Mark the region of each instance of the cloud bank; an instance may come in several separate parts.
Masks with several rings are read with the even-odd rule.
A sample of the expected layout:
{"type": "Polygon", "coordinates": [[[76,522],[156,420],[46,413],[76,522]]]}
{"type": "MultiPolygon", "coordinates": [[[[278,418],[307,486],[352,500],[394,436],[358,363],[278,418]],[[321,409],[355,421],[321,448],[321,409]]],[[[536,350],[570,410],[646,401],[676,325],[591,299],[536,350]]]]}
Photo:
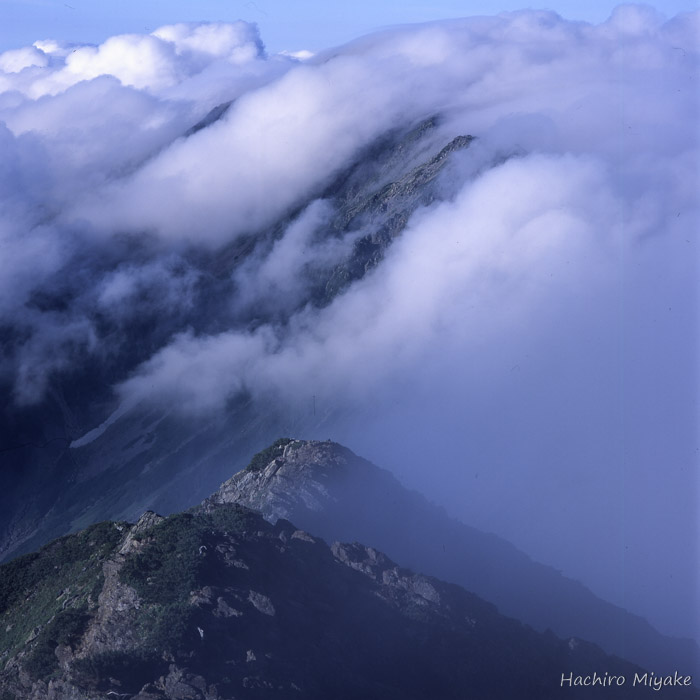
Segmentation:
{"type": "Polygon", "coordinates": [[[20,406],[40,402],[52,378],[87,361],[108,363],[137,325],[156,328],[137,364],[113,378],[115,402],[177,405],[192,417],[220,411],[241,393],[301,414],[313,396],[328,420],[318,429],[385,464],[475,525],[498,532],[615,601],[647,615],[664,631],[698,632],[689,609],[697,610],[697,431],[698,91],[697,12],[667,20],[648,8],[625,4],[600,26],[563,20],[552,12],[522,12],[390,30],[311,57],[267,56],[255,27],[245,24],[171,25],[147,35],[115,36],[97,47],[44,42],[0,55],[0,322],[6,331],[0,374],[20,406]],[[305,301],[314,271],[331,269],[350,250],[355,238],[327,235],[335,212],[324,192],[339,174],[386,133],[438,114],[440,139],[473,133],[478,141],[452,159],[438,200],[417,210],[378,268],[322,308],[305,301]],[[249,256],[224,279],[207,323],[200,320],[201,284],[214,273],[200,261],[230,255],[240,247],[249,256]],[[231,103],[221,118],[202,129],[189,131],[218,105],[231,103]]]}

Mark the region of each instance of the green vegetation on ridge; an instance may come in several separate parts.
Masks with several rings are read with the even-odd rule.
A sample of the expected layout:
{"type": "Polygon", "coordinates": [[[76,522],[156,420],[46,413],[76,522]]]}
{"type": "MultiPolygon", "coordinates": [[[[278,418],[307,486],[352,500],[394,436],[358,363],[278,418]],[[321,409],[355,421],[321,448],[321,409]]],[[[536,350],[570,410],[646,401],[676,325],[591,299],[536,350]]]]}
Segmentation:
{"type": "Polygon", "coordinates": [[[35,640],[32,652],[27,662],[27,670],[36,678],[46,678],[59,667],[54,651],[56,645],[69,643],[80,635],[97,603],[97,597],[102,587],[102,564],[112,553],[123,535],[124,524],[103,521],[81,532],[63,537],[47,545],[37,552],[22,556],[0,567],[0,665],[31,639],[35,640]]]}
{"type": "Polygon", "coordinates": [[[176,648],[188,630],[192,609],[189,603],[190,592],[197,587],[201,572],[207,565],[208,550],[213,548],[212,539],[215,532],[237,533],[245,531],[253,520],[258,521],[260,517],[234,504],[225,504],[209,514],[196,509],[186,512],[172,515],[134,537],[144,543],[143,548],[126,561],[119,574],[120,581],[132,587],[147,606],[143,611],[143,651],[176,648]]]}

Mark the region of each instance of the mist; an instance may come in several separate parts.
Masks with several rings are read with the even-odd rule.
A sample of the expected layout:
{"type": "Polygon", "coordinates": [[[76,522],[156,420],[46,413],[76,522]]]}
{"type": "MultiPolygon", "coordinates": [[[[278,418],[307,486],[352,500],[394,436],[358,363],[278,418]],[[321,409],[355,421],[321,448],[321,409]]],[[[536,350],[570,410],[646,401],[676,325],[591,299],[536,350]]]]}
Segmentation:
{"type": "Polygon", "coordinates": [[[135,360],[108,372],[109,396],[96,425],[139,404],[206,422],[242,394],[306,425],[303,438],[331,438],[384,467],[470,525],[499,534],[533,557],[588,585],[595,593],[649,619],[662,632],[700,639],[698,520],[698,197],[698,12],[667,19],[646,6],[624,5],[602,24],[566,21],[554,13],[527,11],[391,29],[308,57],[268,54],[256,26],[243,23],[168,25],[149,34],[114,36],[98,46],[71,46],[50,40],[0,54],[0,327],[4,330],[0,370],[8,405],[22,410],[44,401],[54,379],[91,363],[105,366],[132,351],[123,329],[145,328],[135,360]],[[322,306],[309,298],[315,276],[343,261],[365,229],[330,235],[336,213],[326,191],[333,180],[391,130],[408,129],[436,114],[438,127],[415,159],[463,134],[476,138],[440,172],[436,200],[417,209],[377,266],[322,306]],[[202,280],[212,273],[199,264],[236,249],[247,251],[213,301],[200,298],[202,280]],[[212,109],[227,104],[220,118],[207,122],[212,109]]]}

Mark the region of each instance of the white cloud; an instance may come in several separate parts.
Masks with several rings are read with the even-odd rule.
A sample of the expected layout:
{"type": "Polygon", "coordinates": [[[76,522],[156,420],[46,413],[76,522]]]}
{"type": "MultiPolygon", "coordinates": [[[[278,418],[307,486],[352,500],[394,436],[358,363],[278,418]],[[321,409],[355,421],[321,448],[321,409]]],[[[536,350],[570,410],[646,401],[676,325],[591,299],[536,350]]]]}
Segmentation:
{"type": "Polygon", "coordinates": [[[283,234],[266,253],[253,256],[242,264],[233,277],[237,288],[233,303],[238,313],[272,313],[278,317],[282,314],[289,314],[306,298],[312,279],[323,273],[327,273],[350,253],[353,244],[361,232],[347,235],[341,239],[327,235],[334,212],[328,201],[315,200],[287,227],[283,234]]]}
{"type": "Polygon", "coordinates": [[[313,52],[306,50],[300,50],[298,51],[283,51],[279,53],[285,56],[289,56],[298,60],[303,61],[311,59],[315,55],[313,52]]]}
{"type": "Polygon", "coordinates": [[[164,258],[141,265],[127,263],[108,273],[98,283],[96,289],[96,305],[100,310],[113,316],[127,316],[131,314],[133,305],[139,301],[141,314],[147,307],[158,310],[160,313],[173,314],[192,305],[193,289],[199,277],[194,270],[188,267],[178,257],[164,258]]]}
{"type": "Polygon", "coordinates": [[[52,40],[36,41],[33,46],[0,53],[0,86],[3,90],[16,89],[35,99],[45,95],[57,95],[78,82],[104,76],[114,77],[123,85],[157,94],[174,87],[206,70],[219,61],[240,68],[264,58],[264,48],[255,26],[242,22],[230,23],[186,23],[165,26],[148,35],[128,34],[111,37],[99,45],[71,45],[52,40]],[[9,79],[7,74],[17,74],[32,67],[31,75],[18,75],[9,79]]]}
{"type": "Polygon", "coordinates": [[[46,67],[48,64],[48,59],[46,55],[36,47],[26,47],[21,49],[10,50],[0,54],[0,71],[7,73],[18,73],[29,67],[46,67]]]}
{"type": "Polygon", "coordinates": [[[186,23],[164,26],[153,32],[153,36],[173,44],[178,55],[199,54],[209,60],[216,58],[226,59],[234,64],[243,64],[262,57],[265,53],[256,26],[240,21],[233,23],[204,23],[196,24],[186,23]]]}
{"type": "Polygon", "coordinates": [[[139,372],[119,388],[124,401],[130,404],[153,399],[175,402],[183,413],[197,415],[215,408],[223,408],[228,400],[247,388],[250,369],[256,365],[260,357],[264,357],[271,339],[265,331],[253,334],[225,333],[215,339],[195,337],[187,332],[176,337],[173,342],[150,359],[139,372]],[[222,385],[222,370],[226,372],[226,380],[222,385]]]}
{"type": "Polygon", "coordinates": [[[75,76],[75,80],[90,79],[103,75],[113,75],[124,85],[139,88],[160,88],[167,87],[177,82],[182,76],[179,72],[174,48],[170,43],[161,41],[157,37],[137,35],[124,35],[111,38],[98,47],[84,47],[74,50],[66,59],[65,76],[75,76]]]}

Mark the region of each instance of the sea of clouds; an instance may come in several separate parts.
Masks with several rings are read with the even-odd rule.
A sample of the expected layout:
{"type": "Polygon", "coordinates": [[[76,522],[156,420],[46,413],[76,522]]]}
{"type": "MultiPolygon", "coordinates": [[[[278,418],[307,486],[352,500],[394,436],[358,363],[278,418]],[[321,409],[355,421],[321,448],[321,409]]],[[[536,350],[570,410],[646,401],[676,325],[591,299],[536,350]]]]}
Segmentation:
{"type": "Polygon", "coordinates": [[[197,416],[219,411],[241,391],[291,411],[307,411],[311,395],[328,422],[318,429],[393,470],[470,523],[494,531],[622,605],[645,614],[664,631],[697,635],[698,293],[698,12],[667,19],[649,7],[626,5],[600,25],[566,21],[552,12],[522,12],[388,30],[313,56],[268,55],[255,26],[241,22],[168,25],[146,35],[114,36],[98,46],[75,46],[48,39],[0,55],[0,324],[4,333],[0,373],[18,407],[41,401],[51,377],[92,357],[109,359],[120,339],[103,337],[97,319],[173,318],[173,333],[126,377],[114,378],[115,406],[159,401],[197,416]],[[443,200],[418,210],[377,269],[322,309],[302,304],[309,266],[327,269],[347,254],[352,241],[323,238],[333,212],[321,195],[329,183],[379,136],[437,114],[444,140],[470,133],[478,139],[451,162],[443,200]],[[235,326],[198,334],[186,321],[202,271],[193,261],[268,230],[291,212],[300,212],[274,245],[235,271],[229,309],[282,309],[285,322],[235,326]],[[215,107],[232,102],[222,119],[195,133],[188,132],[215,107]]]}

